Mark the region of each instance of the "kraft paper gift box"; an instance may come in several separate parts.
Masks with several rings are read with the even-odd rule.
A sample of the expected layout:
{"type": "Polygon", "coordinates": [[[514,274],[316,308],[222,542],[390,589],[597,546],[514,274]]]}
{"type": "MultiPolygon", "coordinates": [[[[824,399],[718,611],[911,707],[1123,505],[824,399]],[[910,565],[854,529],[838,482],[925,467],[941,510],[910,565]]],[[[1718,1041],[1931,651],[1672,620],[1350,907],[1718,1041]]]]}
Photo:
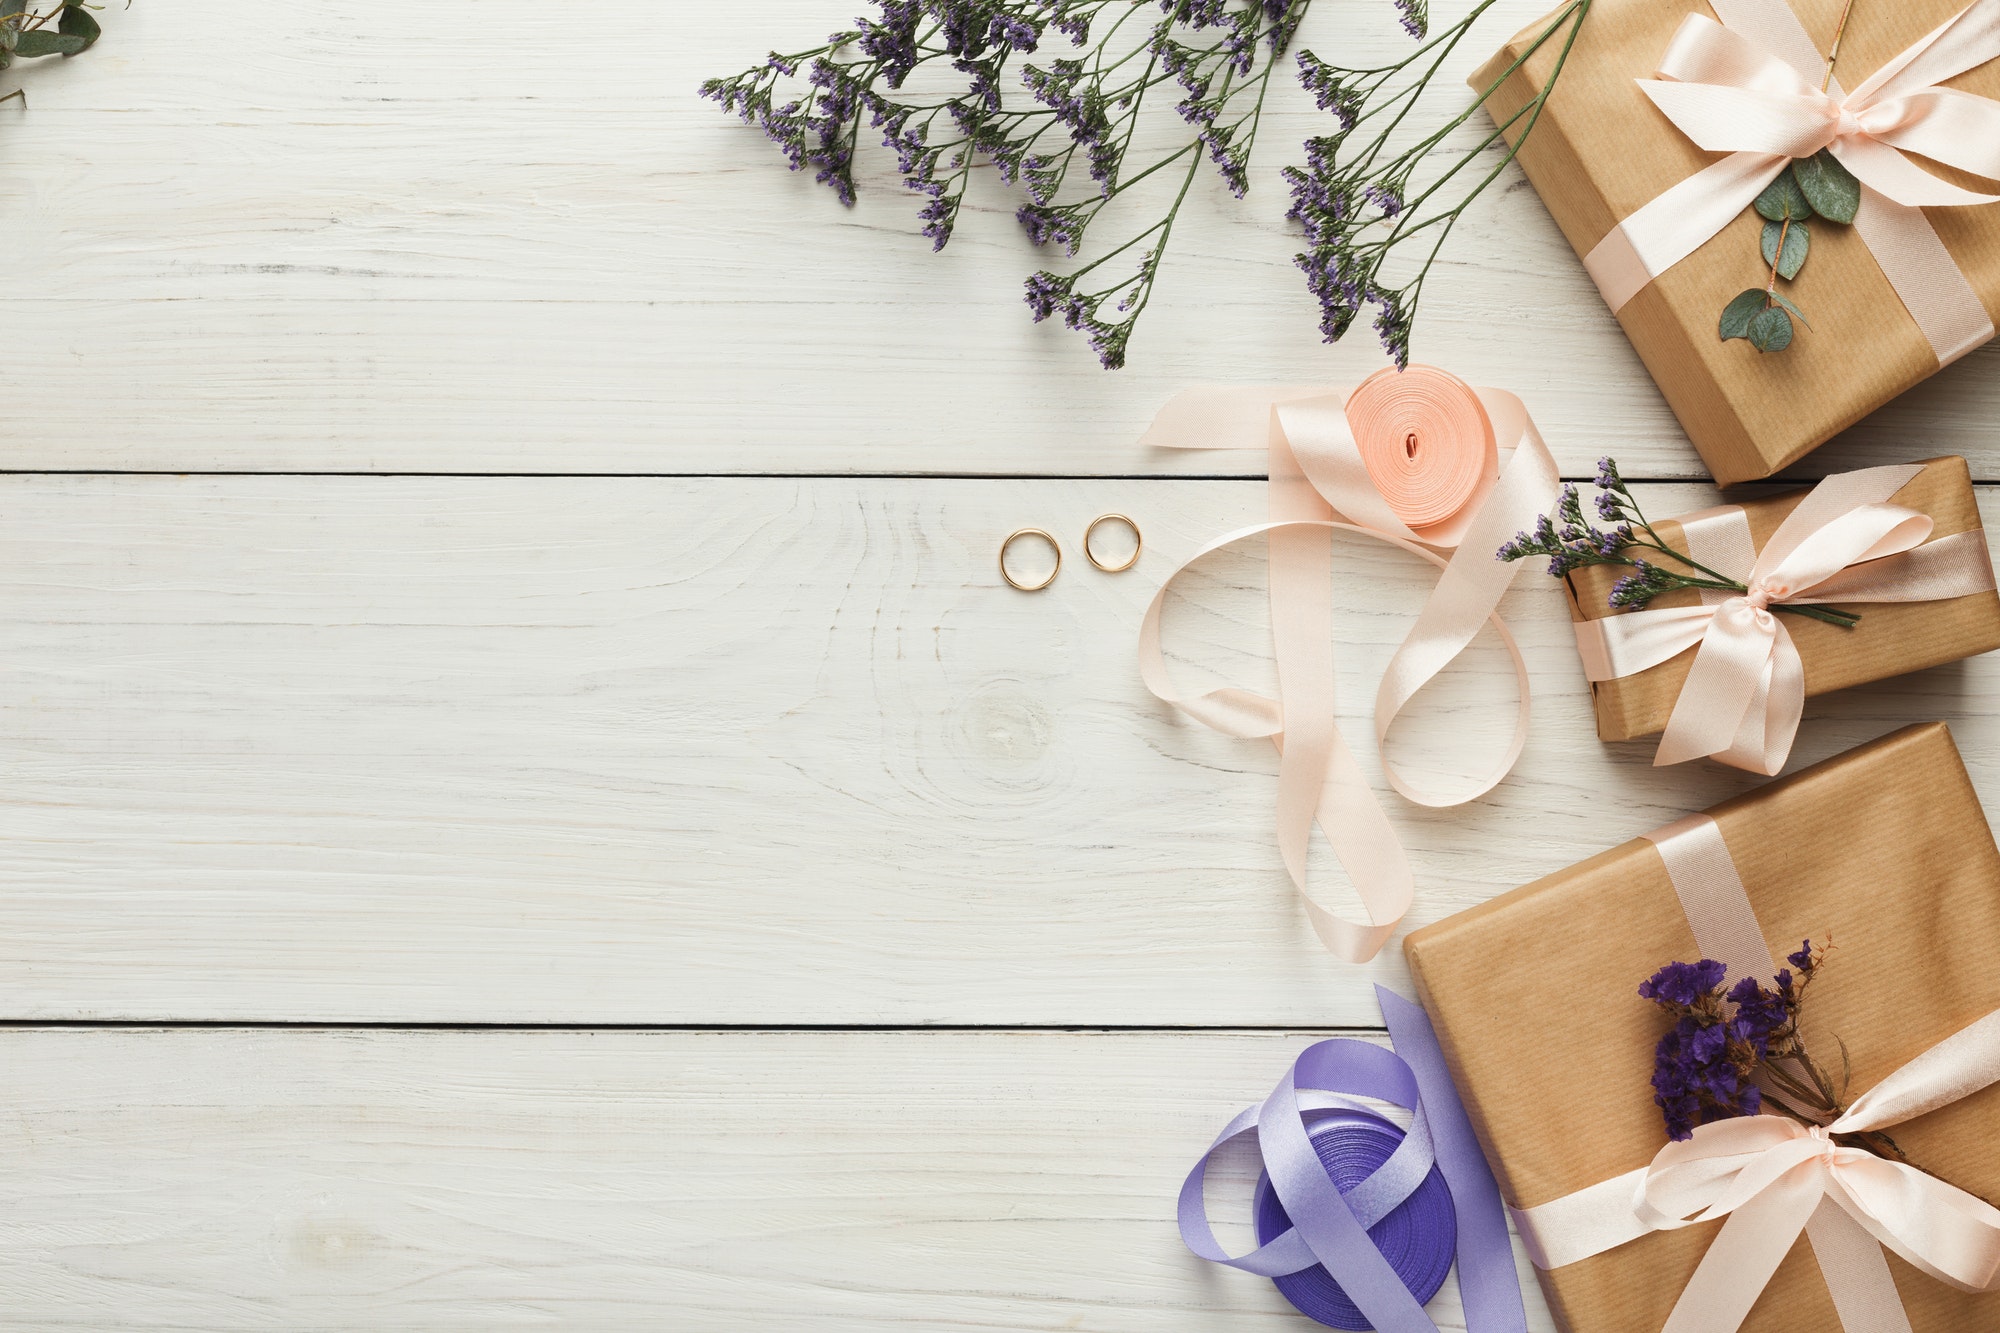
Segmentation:
{"type": "MultiPolygon", "coordinates": [[[[1717,328],[1723,307],[1742,290],[1765,287],[1769,274],[1760,254],[1762,220],[1747,208],[1720,233],[1640,291],[1618,315],[1626,334],[1719,484],[1771,476],[1940,369],[1938,357],[1852,226],[1810,222],[1811,256],[1796,280],[1782,287],[1811,321],[1783,352],[1760,354],[1744,340],[1721,342],[1717,328]]],[[[1722,157],[1699,148],[1644,95],[1637,80],[1653,78],[1683,18],[1712,11],[1697,0],[1596,0],[1519,161],[1579,258],[1643,205],[1722,157]]],[[[1968,0],[1900,0],[1856,5],[1839,49],[1838,78],[1849,89],[1964,8],[1968,0]]],[[[1930,208],[1924,212],[1991,317],[2000,311],[2000,206],[1930,208]]],[[[1503,124],[1544,86],[1562,47],[1561,37],[1544,45],[1487,100],[1488,110],[1503,124]]],[[[1844,0],[1789,0],[1820,52],[1830,45],[1844,0]]],[[[1546,20],[1524,31],[1471,78],[1475,91],[1488,89],[1548,25],[1546,20]]],[[[1945,82],[1946,87],[2000,99],[2000,60],[1945,82]]],[[[1925,160],[1923,169],[1966,188],[1994,194],[1993,183],[1925,160]]]]}
{"type": "MultiPolygon", "coordinates": [[[[1839,608],[1859,613],[1861,621],[1851,630],[1789,614],[1785,623],[1803,659],[1808,697],[1920,670],[2000,648],[2000,595],[1990,591],[1939,601],[1895,603],[1856,603],[1839,608]]],[[[1665,728],[1693,662],[1694,648],[1635,675],[1592,684],[1598,734],[1605,741],[1624,741],[1658,733],[1665,728]]],[[[1925,460],[1923,472],[1891,497],[1890,503],[1927,513],[1936,522],[1929,541],[1983,528],[1966,461],[1956,456],[1925,460]]],[[[1573,618],[1592,621],[1623,614],[1607,602],[1612,585],[1627,569],[1594,565],[1574,572],[1565,581],[1573,618]]],[[[1803,489],[1740,502],[1759,550],[1809,491],[1803,489]]],[[[1687,550],[1680,523],[1656,518],[1654,526],[1674,549],[1687,550]]],[[[1663,608],[1697,604],[1700,595],[1686,591],[1656,598],[1652,606],[1663,608]]]]}
{"type": "MultiPolygon", "coordinates": [[[[1635,989],[1663,963],[1700,956],[1659,847],[1638,838],[1504,896],[1411,934],[1405,953],[1478,1137],[1511,1208],[1530,1208],[1646,1166],[1668,1140],[1649,1085],[1655,1045],[1669,1021],[1635,989]]],[[[1838,1065],[1837,1034],[1852,1056],[1852,1096],[2000,1005],[2000,853],[1946,726],[1938,722],[1907,728],[1711,810],[1771,950],[1780,959],[1807,938],[1837,945],[1814,980],[1803,1017],[1807,1048],[1838,1065]]],[[[1655,1233],[1539,1276],[1558,1323],[1568,1333],[1652,1333],[1660,1328],[1723,1223],[1655,1233]]],[[[2000,1200],[2000,1084],[1896,1126],[1892,1134],[1914,1164],[1972,1194],[2000,1200]]],[[[1802,1235],[1742,1325],[1746,1333],[1824,1333],[1842,1328],[1810,1245],[1802,1235]]],[[[1957,1291],[1889,1254],[1888,1263],[1915,1333],[2000,1329],[2000,1296],[1957,1291]]]]}

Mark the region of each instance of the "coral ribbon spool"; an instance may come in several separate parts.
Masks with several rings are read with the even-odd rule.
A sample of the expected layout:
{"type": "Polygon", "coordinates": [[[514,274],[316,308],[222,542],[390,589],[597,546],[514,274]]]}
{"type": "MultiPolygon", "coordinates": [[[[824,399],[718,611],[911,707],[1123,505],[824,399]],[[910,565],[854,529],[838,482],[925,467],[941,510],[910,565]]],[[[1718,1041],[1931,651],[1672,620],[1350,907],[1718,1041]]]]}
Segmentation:
{"type": "Polygon", "coordinates": [[[1424,542],[1453,545],[1479,499],[1498,481],[1499,455],[1492,423],[1476,392],[1460,378],[1434,367],[1415,365],[1400,373],[1385,369],[1362,383],[1349,398],[1345,408],[1355,445],[1372,483],[1396,517],[1424,542]]]}
{"type": "Polygon", "coordinates": [[[1556,464],[1518,397],[1498,390],[1473,388],[1445,371],[1418,366],[1376,374],[1350,393],[1303,387],[1208,386],[1182,392],[1160,412],[1143,443],[1168,448],[1266,448],[1270,459],[1269,522],[1228,532],[1206,545],[1164,582],[1145,614],[1138,645],[1142,677],[1152,694],[1226,736],[1269,739],[1281,752],[1276,817],[1278,847],[1313,928],[1330,951],[1346,961],[1367,962],[1388,942],[1413,901],[1414,879],[1404,847],[1335,721],[1332,555],[1336,531],[1390,544],[1442,569],[1442,576],[1378,684],[1373,720],[1384,779],[1403,798],[1434,809],[1460,805],[1491,790],[1511,771],[1529,732],[1530,689],[1526,665],[1497,608],[1520,566],[1496,561],[1494,551],[1552,505],[1559,487],[1556,464]],[[1213,551],[1262,535],[1268,542],[1273,636],[1281,698],[1232,687],[1183,694],[1169,676],[1161,641],[1162,606],[1180,573],[1213,551]],[[1519,690],[1514,732],[1501,756],[1467,785],[1446,792],[1411,780],[1389,758],[1385,739],[1397,716],[1419,691],[1455,660],[1489,622],[1510,657],[1519,690]],[[1316,822],[1353,884],[1366,920],[1335,913],[1307,884],[1307,851],[1316,822]]]}

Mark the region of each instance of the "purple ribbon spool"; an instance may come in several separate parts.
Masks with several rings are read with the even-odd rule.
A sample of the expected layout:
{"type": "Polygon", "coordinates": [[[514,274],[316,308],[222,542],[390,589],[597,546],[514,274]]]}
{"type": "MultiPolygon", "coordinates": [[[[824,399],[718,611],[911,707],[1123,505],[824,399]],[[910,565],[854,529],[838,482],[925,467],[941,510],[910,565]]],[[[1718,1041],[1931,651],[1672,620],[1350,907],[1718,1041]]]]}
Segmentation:
{"type": "MultiPolygon", "coordinates": [[[[1456,1207],[1442,1175],[1434,1165],[1417,1188],[1400,1204],[1366,1232],[1419,1304],[1427,1304],[1441,1288],[1453,1262],[1457,1241],[1456,1207]]],[[[1322,1122],[1310,1132],[1314,1151],[1335,1185],[1346,1195],[1381,1168],[1406,1138],[1404,1131],[1389,1121],[1361,1113],[1332,1111],[1314,1116],[1322,1122]]],[[[1371,1329],[1370,1322],[1322,1265],[1271,1278],[1274,1286],[1302,1313],[1325,1326],[1356,1332],[1371,1329]]],[[[1293,1227],[1267,1173],[1259,1179],[1253,1203],[1258,1244],[1268,1244],[1293,1227]]]]}
{"type": "Polygon", "coordinates": [[[1188,1249],[1203,1259],[1269,1278],[1297,1308],[1325,1326],[1382,1333],[1438,1333],[1423,1306],[1435,1295],[1455,1254],[1467,1333],[1527,1333],[1526,1316],[1500,1193],[1448,1074],[1433,1027],[1421,1007],[1376,987],[1394,1050],[1346,1037],[1319,1042],[1302,1052],[1263,1103],[1239,1113],[1223,1129],[1184,1180],[1178,1203],[1179,1230],[1188,1249]],[[1259,1245],[1249,1254],[1230,1255],[1213,1232],[1203,1195],[1207,1168],[1217,1153],[1236,1140],[1254,1141],[1265,1168],[1254,1204],[1259,1245]],[[1413,1114],[1407,1134],[1372,1107],[1380,1103],[1403,1107],[1413,1114]]]}

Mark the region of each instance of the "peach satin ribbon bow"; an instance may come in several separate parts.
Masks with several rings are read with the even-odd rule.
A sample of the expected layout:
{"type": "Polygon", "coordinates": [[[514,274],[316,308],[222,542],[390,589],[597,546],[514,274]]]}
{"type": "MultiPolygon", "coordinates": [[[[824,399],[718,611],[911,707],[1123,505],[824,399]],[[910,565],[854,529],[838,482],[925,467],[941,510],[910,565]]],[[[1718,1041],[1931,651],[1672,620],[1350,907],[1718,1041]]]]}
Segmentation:
{"type": "Polygon", "coordinates": [[[1687,16],[1662,59],[1658,78],[1639,85],[1666,116],[1703,149],[1730,155],[1673,187],[1620,223],[1586,257],[1585,265],[1615,313],[1645,286],[1727,227],[1790,163],[1826,149],[1865,186],[1856,228],[1944,363],[1992,338],[1993,324],[1920,208],[2000,203],[2000,196],[1965,190],[1922,169],[1905,154],[1914,153],[1983,177],[2000,177],[2000,103],[1936,85],[2000,57],[2000,0],[1979,0],[1845,94],[1835,82],[1822,92],[1823,58],[1784,0],[1713,0],[1722,24],[1699,13],[1687,16]]]}
{"type": "Polygon", "coordinates": [[[1349,395],[1320,388],[1210,388],[1187,391],[1163,408],[1143,443],[1170,448],[1269,448],[1271,522],[1227,533],[1206,545],[1164,583],[1146,611],[1140,639],[1140,672],[1151,693],[1226,736],[1269,739],[1281,751],[1276,823],[1281,854],[1317,935],[1343,961],[1368,962],[1388,941],[1413,901],[1413,876],[1404,847],[1335,722],[1331,563],[1333,532],[1347,532],[1392,544],[1441,568],[1444,574],[1382,678],[1375,705],[1376,738],[1385,775],[1396,791],[1417,804],[1443,808],[1474,799],[1502,781],[1521,752],[1528,732],[1530,694],[1525,662],[1496,608],[1518,568],[1493,558],[1500,545],[1549,507],[1559,486],[1556,465],[1518,398],[1502,391],[1473,389],[1442,371],[1416,365],[1403,373],[1382,372],[1349,395]],[[1274,647],[1282,699],[1232,687],[1182,695],[1171,682],[1161,644],[1161,614],[1169,591],[1184,569],[1214,551],[1259,535],[1267,538],[1274,647]],[[1505,754],[1470,790],[1442,796],[1413,784],[1389,760],[1384,747],[1389,728],[1404,705],[1453,660],[1490,619],[1512,657],[1520,697],[1515,730],[1505,754]],[[1313,823],[1318,822],[1368,913],[1366,922],[1350,920],[1320,902],[1307,885],[1307,853],[1313,823]],[[1456,549],[1448,561],[1432,548],[1456,549]]]}
{"type": "Polygon", "coordinates": [[[1886,1247],[1931,1277],[1971,1293],[2000,1290],[2000,1209],[1911,1166],[1834,1143],[1831,1135],[1883,1128],[1914,1118],[2000,1081],[2000,1012],[1993,1013],[1938,1044],[1864,1094],[1839,1120],[1822,1129],[1770,1114],[1706,1124],[1688,1140],[1666,1145],[1646,1171],[1635,1208],[1641,1220],[1657,1231],[1728,1217],[1675,1307],[1663,1333],[1734,1333],[1818,1208],[1830,1201],[1886,1247]]]}
{"type": "Polygon", "coordinates": [[[1804,663],[1777,606],[1943,600],[1993,589],[1996,580],[1982,530],[1927,541],[1934,521],[1918,511],[1884,503],[1923,470],[1920,465],[1876,467],[1826,478],[1798,505],[1748,567],[1730,568],[1729,550],[1748,551],[1747,523],[1737,508],[1686,522],[1686,539],[1693,558],[1747,584],[1745,595],[1706,594],[1704,605],[1634,611],[1574,626],[1585,673],[1593,683],[1636,674],[1700,646],[1666,728],[1654,762],[1665,766],[1708,755],[1735,767],[1772,776],[1784,767],[1802,716],[1805,696],[1804,663]],[[1742,541],[1720,541],[1703,530],[1721,522],[1741,528],[1742,541]]]}

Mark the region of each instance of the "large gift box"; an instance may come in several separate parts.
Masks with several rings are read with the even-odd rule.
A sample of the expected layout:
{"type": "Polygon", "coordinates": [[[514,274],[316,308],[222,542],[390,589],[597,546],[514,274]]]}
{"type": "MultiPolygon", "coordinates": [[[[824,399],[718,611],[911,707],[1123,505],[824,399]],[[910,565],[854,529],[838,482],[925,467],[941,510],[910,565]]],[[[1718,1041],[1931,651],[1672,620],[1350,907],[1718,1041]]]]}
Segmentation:
{"type": "MultiPolygon", "coordinates": [[[[1683,880],[1734,870],[1771,950],[1780,959],[1806,939],[1837,945],[1816,977],[1803,1025],[1809,1048],[1832,1054],[1842,1041],[1852,1061],[1851,1097],[1869,1089],[1931,1047],[2000,1007],[2000,853],[1947,728],[1934,723],[1908,728],[1715,808],[1696,835],[1721,838],[1683,880]]],[[[1476,1132],[1511,1209],[1532,1209],[1646,1167],[1668,1140],[1650,1085],[1656,1044],[1669,1022],[1635,990],[1663,962],[1701,957],[1662,836],[1634,840],[1408,937],[1405,953],[1476,1132]]],[[[1539,1275],[1554,1314],[1567,1333],[1649,1333],[1662,1327],[1723,1224],[1710,1222],[1651,1233],[1539,1275]]],[[[1892,1133],[1913,1164],[1971,1194],[2000,1200],[2000,1086],[1990,1086],[1899,1124],[1892,1133]]],[[[1820,1333],[1841,1328],[1816,1251],[1819,1233],[1792,1247],[1742,1326],[1751,1333],[1820,1333]]],[[[1887,1266],[1916,1333],[2000,1328],[2000,1296],[1969,1294],[1937,1281],[1890,1253],[1887,1266]]]]}
{"type": "MultiPolygon", "coordinates": [[[[1861,616],[1852,629],[1788,614],[1785,625],[1803,661],[1806,695],[1814,696],[1912,672],[2000,648],[2000,594],[1990,590],[1937,600],[1832,603],[1861,616]]],[[[1604,741],[1626,741],[1663,731],[1686,683],[1697,650],[1691,647],[1669,660],[1631,675],[1591,682],[1598,734],[1604,741]]],[[[1891,495],[1887,502],[1929,515],[1934,524],[1924,546],[1961,534],[1984,532],[1966,461],[1956,456],[1925,460],[1922,472],[1891,495]]],[[[1624,568],[1599,565],[1574,570],[1565,581],[1573,617],[1578,622],[1602,621],[1625,613],[1609,605],[1610,590],[1624,568]]],[[[1753,548],[1763,550],[1779,527],[1810,492],[1798,489],[1737,504],[1753,548]]],[[[1653,524],[1668,545],[1684,552],[1690,548],[1685,520],[1664,519],[1653,524]]],[[[1701,594],[1684,590],[1654,599],[1653,608],[1673,608],[1699,604],[1701,594]]],[[[1727,516],[1723,510],[1702,512],[1710,522],[1727,516]]]]}
{"type": "MultiPolygon", "coordinates": [[[[1719,483],[1770,476],[1941,368],[1940,356],[1961,354],[1965,346],[1942,348],[1919,327],[1856,226],[1810,223],[1810,260],[1785,290],[1811,320],[1785,351],[1759,354],[1747,341],[1719,339],[1720,313],[1739,291],[1765,287],[1769,274],[1760,253],[1761,220],[1746,206],[1711,240],[1642,287],[1618,313],[1627,335],[1719,483]]],[[[1637,81],[1654,78],[1684,19],[1712,13],[1700,0],[1595,0],[1519,161],[1578,256],[1586,256],[1643,206],[1726,156],[1700,149],[1647,95],[1637,81]]],[[[1838,76],[1849,90],[1966,7],[1966,0],[1901,0],[1855,6],[1839,50],[1838,76]]],[[[1959,298],[1972,314],[2000,312],[2000,205],[1922,210],[1971,289],[1959,298]]],[[[1560,35],[1534,52],[1488,99],[1488,109],[1502,125],[1531,101],[1555,68],[1564,46],[1560,35]]],[[[1829,49],[1844,0],[1788,0],[1818,52],[1829,49]]],[[[1504,75],[1550,24],[1546,20],[1526,30],[1472,77],[1481,92],[1504,75]]],[[[1944,81],[1942,87],[2000,98],[2000,60],[1944,81]]],[[[1974,191],[1993,192],[1992,183],[1927,160],[1921,169],[1974,191]]]]}

